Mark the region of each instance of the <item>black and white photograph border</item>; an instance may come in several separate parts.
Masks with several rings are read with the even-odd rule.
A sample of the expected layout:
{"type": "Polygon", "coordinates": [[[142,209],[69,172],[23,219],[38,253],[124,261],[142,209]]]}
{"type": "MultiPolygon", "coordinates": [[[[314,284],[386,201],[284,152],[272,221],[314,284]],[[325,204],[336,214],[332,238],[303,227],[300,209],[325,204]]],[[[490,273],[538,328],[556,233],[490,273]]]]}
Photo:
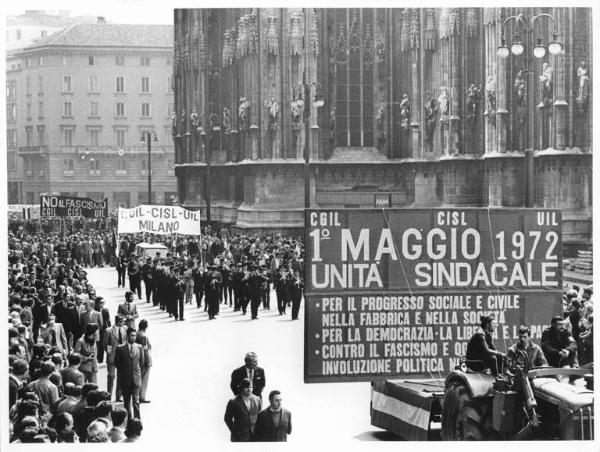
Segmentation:
{"type": "MultiPolygon", "coordinates": [[[[544,361],[554,359],[542,342],[552,318],[572,335],[592,333],[593,144],[600,142],[594,61],[598,61],[600,6],[593,2],[230,2],[109,0],[93,5],[69,0],[28,0],[3,6],[6,107],[0,110],[6,158],[1,159],[0,221],[8,226],[0,246],[7,276],[9,347],[0,349],[0,368],[8,380],[22,353],[29,365],[27,379],[51,369],[30,354],[45,352],[55,374],[97,383],[100,405],[129,411],[144,428],[122,448],[395,451],[403,441],[416,450],[442,450],[442,403],[453,396],[472,408],[473,391],[504,392],[532,384],[513,369],[502,377],[524,321],[544,361]],[[370,328],[352,328],[351,318],[403,309],[415,325],[420,310],[433,336],[365,341],[365,357],[383,357],[386,342],[439,347],[440,359],[355,360],[346,349],[328,366],[323,352],[337,351],[370,328]],[[27,298],[18,277],[28,254],[34,267],[67,265],[66,295],[53,287],[48,308],[40,300],[43,283],[27,298]],[[469,259],[469,237],[450,253],[439,242],[472,225],[481,236],[480,270],[467,288],[451,284],[461,278],[454,263],[469,259]],[[559,265],[531,270],[548,263],[509,253],[535,253],[526,237],[537,222],[540,243],[556,230],[560,250],[541,249],[559,265]],[[438,332],[451,325],[456,336],[458,323],[438,308],[413,304],[436,295],[465,317],[462,332],[469,337],[444,342],[438,332]],[[64,351],[50,320],[64,296],[79,318],[76,328],[65,323],[64,351]],[[505,311],[489,313],[468,305],[470,297],[507,294],[505,311]],[[496,282],[501,243],[496,234],[505,230],[509,285],[496,282]],[[91,362],[77,372],[55,372],[59,361],[63,369],[74,349],[91,362]],[[480,356],[467,348],[475,335],[494,359],[476,370],[480,356]],[[467,389],[445,379],[454,370],[457,376],[475,376],[467,389]],[[126,340],[134,326],[138,337],[119,347],[117,316],[126,340]],[[133,391],[120,388],[130,362],[133,369],[133,391]],[[248,433],[238,430],[239,414],[251,411],[248,433]],[[125,219],[136,219],[139,232],[124,232],[125,219]],[[198,225],[198,235],[173,232],[198,225]],[[286,445],[263,442],[270,435],[286,445]]],[[[504,450],[531,447],[599,451],[594,417],[592,441],[515,441],[515,428],[485,446],[504,450]]],[[[581,367],[555,380],[593,390],[593,345],[580,339],[576,348],[581,367]]],[[[8,384],[0,387],[0,450],[38,447],[13,443],[8,384]]],[[[515,401],[509,396],[472,409],[468,426],[456,429],[478,440],[473,418],[515,401]]],[[[90,413],[92,426],[84,434],[102,436],[111,421],[90,413]]],[[[568,350],[559,366],[575,367],[568,350]]],[[[43,388],[31,389],[37,400],[48,397],[43,388]]],[[[492,428],[505,428],[508,420],[500,415],[492,428]]],[[[530,400],[516,402],[532,415],[530,400]]]]}

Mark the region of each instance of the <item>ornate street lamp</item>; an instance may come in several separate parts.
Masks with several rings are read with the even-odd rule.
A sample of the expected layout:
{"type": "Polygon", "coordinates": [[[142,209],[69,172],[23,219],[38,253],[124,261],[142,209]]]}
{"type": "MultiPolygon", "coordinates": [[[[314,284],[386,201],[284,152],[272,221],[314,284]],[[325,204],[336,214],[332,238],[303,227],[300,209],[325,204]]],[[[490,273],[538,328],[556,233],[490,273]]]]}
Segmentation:
{"type": "Polygon", "coordinates": [[[148,173],[148,204],[152,205],[152,193],[151,182],[152,178],[151,165],[151,145],[152,141],[158,142],[157,135],[156,131],[143,131],[141,138],[141,143],[147,143],[148,161],[147,169],[148,173]]]}
{"type": "Polygon", "coordinates": [[[527,117],[528,141],[525,152],[526,162],[526,207],[533,207],[534,200],[533,177],[533,163],[534,129],[533,125],[534,115],[532,90],[534,84],[533,57],[540,59],[546,55],[546,49],[551,55],[556,55],[562,51],[562,45],[558,40],[558,34],[555,17],[547,13],[542,13],[528,18],[524,13],[507,17],[503,22],[501,28],[501,44],[497,49],[497,55],[501,58],[507,58],[511,53],[516,56],[526,54],[526,68],[523,69],[523,73],[527,73],[529,77],[527,85],[528,113],[527,117]],[[553,22],[553,39],[546,48],[540,35],[538,21],[543,18],[547,18],[553,22]],[[511,21],[516,21],[517,29],[513,36],[513,41],[510,48],[506,45],[505,34],[506,24],[511,21]],[[526,44],[522,42],[520,38],[521,31],[526,32],[526,44]],[[537,42],[534,46],[533,40],[537,24],[537,42]]]}

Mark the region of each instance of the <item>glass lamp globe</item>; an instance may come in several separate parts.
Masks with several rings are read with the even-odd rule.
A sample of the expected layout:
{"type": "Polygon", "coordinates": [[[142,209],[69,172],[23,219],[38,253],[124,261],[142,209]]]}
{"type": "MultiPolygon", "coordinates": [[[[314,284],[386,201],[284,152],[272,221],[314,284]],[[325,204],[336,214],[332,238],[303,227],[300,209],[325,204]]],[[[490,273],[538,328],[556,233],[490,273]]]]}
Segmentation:
{"type": "Polygon", "coordinates": [[[542,45],[539,45],[539,44],[534,48],[533,52],[535,57],[538,58],[542,58],[545,56],[546,52],[546,48],[542,45]]]}
{"type": "Polygon", "coordinates": [[[556,41],[556,38],[553,42],[549,43],[548,48],[549,52],[553,55],[555,55],[559,54],[562,50],[562,46],[560,42],[556,41]]]}
{"type": "Polygon", "coordinates": [[[511,51],[514,55],[518,56],[522,55],[524,51],[524,47],[522,43],[518,41],[517,40],[511,47],[511,51]]]}
{"type": "Polygon", "coordinates": [[[503,45],[497,48],[497,55],[502,58],[506,58],[509,56],[510,52],[509,48],[507,46],[503,45]]]}

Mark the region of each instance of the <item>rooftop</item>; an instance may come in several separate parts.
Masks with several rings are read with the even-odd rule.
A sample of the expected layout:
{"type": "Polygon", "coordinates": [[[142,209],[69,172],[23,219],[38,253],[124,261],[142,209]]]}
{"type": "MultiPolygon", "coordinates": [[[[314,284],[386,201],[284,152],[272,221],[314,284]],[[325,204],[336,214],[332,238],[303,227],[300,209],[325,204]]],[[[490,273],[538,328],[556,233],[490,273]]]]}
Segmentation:
{"type": "Polygon", "coordinates": [[[129,47],[172,48],[174,44],[173,25],[135,25],[99,23],[93,24],[80,24],[75,24],[36,42],[24,49],[31,50],[48,47],[129,47]]]}

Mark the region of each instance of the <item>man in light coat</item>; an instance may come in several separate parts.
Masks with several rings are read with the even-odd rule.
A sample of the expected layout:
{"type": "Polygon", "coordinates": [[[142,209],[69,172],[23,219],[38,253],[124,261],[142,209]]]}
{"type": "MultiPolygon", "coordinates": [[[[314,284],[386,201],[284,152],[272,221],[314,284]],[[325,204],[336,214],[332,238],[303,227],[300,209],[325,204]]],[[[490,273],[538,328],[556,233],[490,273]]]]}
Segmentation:
{"type": "MultiPolygon", "coordinates": [[[[104,336],[103,347],[106,352],[107,372],[107,392],[112,396],[113,387],[116,375],[115,358],[117,347],[125,343],[127,339],[127,327],[124,326],[124,317],[118,314],[115,317],[115,323],[111,328],[107,330],[104,336]]],[[[116,396],[117,401],[121,400],[121,388],[117,381],[116,396]]]]}
{"type": "Polygon", "coordinates": [[[140,419],[139,399],[141,384],[142,369],[145,364],[144,352],[142,346],[136,343],[137,333],[134,328],[129,327],[127,330],[127,343],[118,346],[115,354],[114,363],[117,370],[117,381],[121,388],[125,408],[128,412],[130,418],[134,417],[140,419]]]}

